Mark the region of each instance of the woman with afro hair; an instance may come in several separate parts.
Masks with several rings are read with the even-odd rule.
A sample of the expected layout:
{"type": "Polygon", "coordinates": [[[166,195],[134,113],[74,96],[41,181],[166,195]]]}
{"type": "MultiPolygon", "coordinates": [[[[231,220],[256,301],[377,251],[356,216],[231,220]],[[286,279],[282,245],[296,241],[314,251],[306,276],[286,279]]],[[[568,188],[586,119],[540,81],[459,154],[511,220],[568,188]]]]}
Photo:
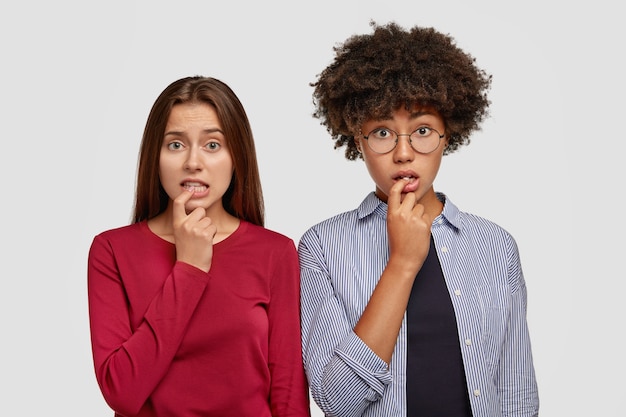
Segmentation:
{"type": "Polygon", "coordinates": [[[298,245],[301,273],[302,335],[304,364],[313,398],[327,416],[400,416],[455,417],[538,416],[539,401],[526,316],[527,292],[515,239],[505,230],[487,219],[461,211],[445,194],[435,191],[433,185],[443,157],[466,145],[488,115],[491,76],[476,66],[474,57],[457,47],[453,38],[432,28],[414,27],[407,30],[392,22],[382,26],[372,22],[373,34],[354,35],[334,48],[335,57],[312,84],[316,118],[326,127],[337,148],[344,147],[347,160],[363,160],[376,187],[356,209],[336,215],[306,230],[298,245]]]}

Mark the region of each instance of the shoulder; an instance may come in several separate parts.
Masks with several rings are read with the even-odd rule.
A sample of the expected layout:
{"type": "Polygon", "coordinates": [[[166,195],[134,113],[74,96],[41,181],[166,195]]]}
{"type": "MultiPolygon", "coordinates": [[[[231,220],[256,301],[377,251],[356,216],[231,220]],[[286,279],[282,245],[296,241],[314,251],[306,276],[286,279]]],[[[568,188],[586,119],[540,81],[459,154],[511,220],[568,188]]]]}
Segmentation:
{"type": "Polygon", "coordinates": [[[433,234],[441,236],[441,232],[449,238],[456,241],[459,245],[470,248],[481,253],[485,256],[491,253],[493,257],[497,254],[505,255],[509,255],[517,253],[517,244],[511,233],[503,227],[491,220],[475,214],[466,212],[459,212],[458,221],[458,228],[451,232],[450,228],[433,228],[433,234]]]}
{"type": "Polygon", "coordinates": [[[373,234],[377,235],[384,232],[386,225],[386,220],[387,205],[376,197],[375,193],[373,192],[367,194],[358,207],[354,209],[342,212],[326,219],[310,227],[303,235],[300,240],[299,246],[323,246],[330,250],[334,250],[339,245],[353,245],[362,239],[366,239],[373,234]]]}
{"type": "Polygon", "coordinates": [[[285,247],[294,246],[294,241],[289,237],[275,230],[266,228],[266,227],[253,224],[248,222],[242,221],[242,231],[248,240],[262,243],[264,247],[285,247]]]}
{"type": "Polygon", "coordinates": [[[94,238],[95,241],[99,240],[110,241],[124,241],[130,239],[136,238],[145,234],[144,228],[147,229],[147,225],[144,221],[140,223],[137,223],[123,226],[107,230],[97,234],[94,238]]]}
{"type": "Polygon", "coordinates": [[[114,262],[118,262],[123,258],[128,258],[136,254],[138,250],[142,250],[146,248],[151,240],[148,237],[149,230],[146,223],[137,223],[104,231],[98,234],[94,237],[89,250],[89,263],[105,262],[107,263],[112,262],[112,258],[118,259],[114,262]]]}
{"type": "Polygon", "coordinates": [[[446,196],[440,193],[440,200],[445,202],[443,212],[433,225],[432,232],[435,238],[452,245],[453,241],[458,245],[472,251],[477,251],[483,255],[490,254],[494,256],[504,255],[509,256],[516,256],[518,249],[516,241],[509,231],[500,225],[489,219],[476,214],[459,210],[446,196]]]}
{"type": "MultiPolygon", "coordinates": [[[[140,248],[144,248],[152,242],[155,242],[155,236],[150,231],[146,222],[141,222],[107,230],[96,235],[93,239],[91,246],[91,252],[102,250],[117,252],[123,252],[128,251],[133,252],[140,248]]],[[[157,241],[161,238],[156,238],[157,241]]]]}
{"type": "Polygon", "coordinates": [[[444,204],[444,208],[441,217],[440,224],[445,221],[449,224],[462,235],[480,236],[483,237],[489,236],[512,239],[511,234],[505,229],[491,220],[476,214],[462,211],[443,193],[438,193],[438,196],[444,204]]]}
{"type": "Polygon", "coordinates": [[[355,225],[358,219],[357,210],[351,210],[333,216],[315,224],[305,231],[301,239],[305,241],[315,237],[322,237],[326,236],[331,237],[344,234],[354,230],[355,225]]]}
{"type": "Polygon", "coordinates": [[[485,234],[489,234],[504,235],[511,236],[509,232],[504,228],[498,224],[493,221],[481,216],[471,213],[464,212],[460,212],[462,223],[463,226],[473,231],[485,234]]]}
{"type": "Polygon", "coordinates": [[[246,262],[271,268],[274,272],[279,271],[292,271],[298,268],[297,250],[293,239],[277,231],[265,227],[242,221],[241,228],[241,233],[239,237],[229,245],[230,252],[236,254],[235,256],[246,262]]]}
{"type": "Polygon", "coordinates": [[[492,246],[516,247],[516,243],[514,238],[506,229],[492,221],[483,217],[474,214],[466,213],[462,213],[463,224],[463,231],[467,234],[471,235],[475,238],[473,240],[479,244],[488,244],[492,246]]]}

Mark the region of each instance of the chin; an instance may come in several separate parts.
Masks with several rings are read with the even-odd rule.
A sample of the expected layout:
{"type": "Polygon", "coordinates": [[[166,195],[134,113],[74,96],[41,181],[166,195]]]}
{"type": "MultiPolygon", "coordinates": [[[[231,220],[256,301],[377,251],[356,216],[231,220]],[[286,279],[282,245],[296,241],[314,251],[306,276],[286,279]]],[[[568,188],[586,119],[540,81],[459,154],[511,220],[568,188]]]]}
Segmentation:
{"type": "Polygon", "coordinates": [[[401,193],[401,201],[403,201],[408,194],[413,194],[415,197],[416,204],[417,202],[418,204],[423,197],[424,196],[420,193],[417,192],[420,190],[417,190],[408,192],[404,193],[401,193]]]}
{"type": "Polygon", "coordinates": [[[206,205],[205,204],[201,204],[198,200],[198,202],[189,202],[185,205],[185,209],[188,215],[190,213],[197,208],[202,208],[207,209],[206,205]]]}

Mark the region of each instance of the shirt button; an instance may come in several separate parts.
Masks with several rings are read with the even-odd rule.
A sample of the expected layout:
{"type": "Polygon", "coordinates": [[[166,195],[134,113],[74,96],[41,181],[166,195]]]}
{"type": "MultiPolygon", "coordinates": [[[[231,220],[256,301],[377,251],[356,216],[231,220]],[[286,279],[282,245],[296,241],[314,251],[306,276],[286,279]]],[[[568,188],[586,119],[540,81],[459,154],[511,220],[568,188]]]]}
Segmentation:
{"type": "Polygon", "coordinates": [[[480,397],[480,391],[479,389],[475,389],[473,392],[474,396],[478,397],[479,395],[480,397]]]}
{"type": "Polygon", "coordinates": [[[438,224],[442,224],[443,222],[442,218],[441,220],[440,218],[438,221],[438,224]]]}
{"type": "Polygon", "coordinates": [[[460,296],[461,294],[461,293],[460,289],[456,289],[455,291],[454,289],[454,293],[456,296],[460,296]]]}
{"type": "Polygon", "coordinates": [[[444,245],[441,249],[443,253],[447,253],[448,251],[447,247],[445,246],[444,245]]]}
{"type": "Polygon", "coordinates": [[[467,338],[469,339],[465,339],[465,341],[464,341],[467,346],[471,346],[472,342],[471,339],[467,338]]]}

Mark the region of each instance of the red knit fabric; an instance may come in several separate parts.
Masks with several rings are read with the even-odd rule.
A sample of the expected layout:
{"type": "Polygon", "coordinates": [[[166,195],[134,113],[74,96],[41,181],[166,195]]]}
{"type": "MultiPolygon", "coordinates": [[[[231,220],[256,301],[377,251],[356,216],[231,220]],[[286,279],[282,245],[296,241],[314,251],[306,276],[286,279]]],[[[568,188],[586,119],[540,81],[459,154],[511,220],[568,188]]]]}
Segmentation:
{"type": "Polygon", "coordinates": [[[92,346],[96,377],[106,401],[118,416],[252,416],[257,417],[310,416],[308,390],[302,364],[300,333],[298,260],[293,240],[272,231],[243,221],[231,236],[215,245],[211,270],[207,273],[175,259],[175,246],[152,233],[145,222],[107,231],[95,237],[90,249],[88,263],[88,291],[92,346]]]}

